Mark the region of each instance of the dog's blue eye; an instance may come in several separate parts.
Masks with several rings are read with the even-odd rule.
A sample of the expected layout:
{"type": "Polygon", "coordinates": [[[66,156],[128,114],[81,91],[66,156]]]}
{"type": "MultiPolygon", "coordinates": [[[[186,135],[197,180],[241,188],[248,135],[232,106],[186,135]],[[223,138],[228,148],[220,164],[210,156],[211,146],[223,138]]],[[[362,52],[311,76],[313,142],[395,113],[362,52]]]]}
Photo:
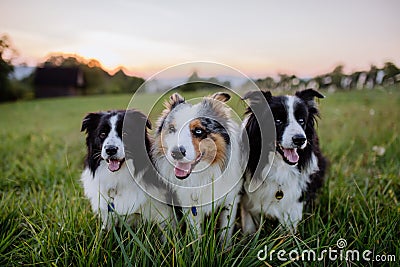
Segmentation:
{"type": "Polygon", "coordinates": [[[107,135],[105,135],[107,134],[103,132],[102,133],[101,132],[99,136],[101,139],[105,139],[107,135]]]}
{"type": "Polygon", "coordinates": [[[199,137],[203,135],[204,134],[204,130],[199,128],[196,128],[193,133],[194,133],[194,135],[199,137]]]}
{"type": "Polygon", "coordinates": [[[282,123],[283,122],[279,119],[276,119],[275,122],[276,125],[281,125],[282,123]]]}

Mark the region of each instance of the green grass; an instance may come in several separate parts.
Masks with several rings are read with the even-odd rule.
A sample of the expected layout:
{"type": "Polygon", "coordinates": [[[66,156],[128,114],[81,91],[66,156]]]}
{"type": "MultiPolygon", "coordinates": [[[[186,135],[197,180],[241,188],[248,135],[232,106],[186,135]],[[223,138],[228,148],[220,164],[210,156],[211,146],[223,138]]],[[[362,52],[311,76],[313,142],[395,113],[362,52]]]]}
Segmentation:
{"type": "MultiPolygon", "coordinates": [[[[165,265],[176,266],[220,266],[307,265],[303,261],[278,260],[276,253],[265,264],[257,259],[257,252],[267,246],[268,250],[302,251],[306,249],[313,249],[319,253],[328,248],[337,249],[336,243],[339,238],[346,238],[348,250],[372,250],[374,255],[395,255],[398,263],[385,264],[395,266],[400,262],[400,138],[400,92],[398,87],[379,90],[327,94],[327,98],[320,101],[322,119],[318,125],[322,149],[331,162],[325,183],[314,209],[307,209],[297,235],[284,234],[270,224],[265,225],[264,229],[253,236],[244,237],[238,232],[231,247],[222,246],[218,242],[218,232],[213,231],[215,223],[212,219],[207,224],[204,236],[198,240],[189,230],[181,234],[169,228],[165,234],[167,241],[161,241],[158,226],[144,223],[133,229],[126,225],[120,229],[113,229],[107,233],[101,233],[99,220],[92,214],[88,201],[84,198],[79,179],[85,151],[84,136],[80,132],[81,120],[87,112],[101,110],[124,108],[129,104],[130,95],[86,97],[40,100],[0,105],[0,206],[0,265],[37,265],[70,266],[128,265],[151,266],[165,265]],[[385,147],[385,153],[381,156],[372,150],[374,146],[385,147]]],[[[375,265],[377,262],[347,262],[343,260],[330,261],[326,256],[324,261],[310,263],[323,266],[329,264],[344,266],[351,264],[358,266],[375,265]]],[[[158,95],[139,95],[136,108],[144,111],[157,99],[158,95]]],[[[239,113],[243,112],[244,105],[236,98],[231,101],[239,113]]],[[[153,124],[160,107],[151,114],[153,124]]]]}

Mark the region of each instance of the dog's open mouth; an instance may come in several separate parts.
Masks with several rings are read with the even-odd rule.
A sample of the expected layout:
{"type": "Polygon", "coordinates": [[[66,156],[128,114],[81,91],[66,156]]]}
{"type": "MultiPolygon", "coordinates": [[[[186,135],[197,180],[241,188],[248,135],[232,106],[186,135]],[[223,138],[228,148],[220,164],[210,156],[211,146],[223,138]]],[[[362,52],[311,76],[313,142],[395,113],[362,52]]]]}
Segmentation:
{"type": "Polygon", "coordinates": [[[200,154],[200,156],[193,162],[176,162],[174,168],[175,176],[179,179],[184,179],[188,177],[191,173],[194,168],[200,161],[202,157],[202,154],[200,154]]]}
{"type": "Polygon", "coordinates": [[[291,165],[296,165],[299,160],[299,156],[297,152],[297,148],[285,148],[278,144],[277,146],[277,150],[282,156],[285,162],[291,165]]]}
{"type": "Polygon", "coordinates": [[[108,168],[111,172],[115,172],[119,170],[124,162],[125,160],[125,158],[121,159],[109,158],[110,159],[106,159],[107,165],[108,163],[108,168]]]}

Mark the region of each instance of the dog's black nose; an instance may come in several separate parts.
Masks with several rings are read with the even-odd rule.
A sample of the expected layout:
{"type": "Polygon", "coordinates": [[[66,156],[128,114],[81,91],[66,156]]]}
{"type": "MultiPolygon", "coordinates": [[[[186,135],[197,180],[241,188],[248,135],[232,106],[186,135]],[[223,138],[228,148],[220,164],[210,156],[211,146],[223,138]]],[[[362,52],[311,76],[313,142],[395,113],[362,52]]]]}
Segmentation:
{"type": "Polygon", "coordinates": [[[116,154],[118,150],[118,147],[116,146],[111,145],[107,145],[105,148],[106,154],[110,156],[112,156],[116,154]]]}
{"type": "Polygon", "coordinates": [[[306,141],[306,137],[304,135],[300,134],[296,135],[295,134],[292,138],[293,143],[298,147],[301,147],[306,141]]]}
{"type": "Polygon", "coordinates": [[[186,153],[186,149],[182,146],[177,147],[177,146],[171,151],[171,155],[175,160],[179,160],[183,158],[184,156],[185,158],[186,153]]]}

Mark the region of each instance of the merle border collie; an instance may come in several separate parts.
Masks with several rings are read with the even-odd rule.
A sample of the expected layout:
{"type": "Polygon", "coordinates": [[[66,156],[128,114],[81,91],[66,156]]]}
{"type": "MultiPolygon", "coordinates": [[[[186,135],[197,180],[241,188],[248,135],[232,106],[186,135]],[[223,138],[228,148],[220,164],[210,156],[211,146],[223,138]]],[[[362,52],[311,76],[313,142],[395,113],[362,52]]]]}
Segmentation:
{"type": "Polygon", "coordinates": [[[211,96],[202,98],[200,103],[194,104],[187,102],[179,93],[173,93],[165,104],[165,109],[159,119],[155,135],[153,154],[154,161],[159,172],[166,182],[172,185],[185,217],[194,228],[197,234],[201,234],[201,228],[206,216],[211,215],[212,211],[220,211],[219,218],[219,226],[222,231],[221,240],[229,242],[231,238],[240,196],[239,193],[242,186],[242,168],[240,162],[239,135],[240,131],[237,123],[232,120],[230,108],[223,104],[230,99],[230,95],[226,93],[216,93],[211,96]]]}
{"type": "MultiPolygon", "coordinates": [[[[81,130],[86,132],[87,155],[84,169],[81,176],[85,195],[90,201],[92,210],[100,215],[102,222],[102,229],[110,229],[113,224],[118,225],[118,218],[124,217],[130,223],[136,214],[140,214],[144,220],[162,222],[170,218],[172,212],[168,206],[150,198],[137,183],[146,178],[151,184],[152,177],[157,177],[146,159],[151,159],[148,154],[151,146],[151,140],[147,132],[151,125],[144,114],[135,110],[118,110],[105,112],[90,113],[83,119],[81,130]],[[129,138],[124,139],[129,141],[129,145],[123,144],[123,123],[128,124],[124,129],[128,130],[129,138]]],[[[160,195],[167,194],[163,187],[157,187],[160,195]]]]}
{"type": "Polygon", "coordinates": [[[242,98],[250,100],[250,104],[246,112],[247,116],[243,123],[243,129],[249,137],[249,162],[245,171],[244,193],[241,204],[242,227],[245,233],[252,233],[256,231],[256,224],[260,221],[260,217],[264,215],[268,217],[277,218],[281,224],[292,232],[296,231],[297,226],[302,217],[303,205],[314,199],[317,190],[322,186],[326,165],[326,161],[320,151],[318,138],[315,128],[316,120],[319,114],[314,98],[325,98],[321,93],[311,89],[296,92],[294,96],[274,96],[268,91],[255,91],[249,92],[242,98]],[[271,110],[275,126],[276,134],[273,144],[274,148],[266,160],[260,161],[261,150],[260,145],[260,123],[264,123],[262,115],[258,123],[253,111],[262,109],[271,110]],[[250,179],[262,179],[262,183],[255,191],[249,192],[250,179]],[[264,102],[258,101],[260,96],[265,98],[268,106],[259,106],[264,102]],[[261,165],[261,171],[255,175],[257,165],[261,165]]]}

